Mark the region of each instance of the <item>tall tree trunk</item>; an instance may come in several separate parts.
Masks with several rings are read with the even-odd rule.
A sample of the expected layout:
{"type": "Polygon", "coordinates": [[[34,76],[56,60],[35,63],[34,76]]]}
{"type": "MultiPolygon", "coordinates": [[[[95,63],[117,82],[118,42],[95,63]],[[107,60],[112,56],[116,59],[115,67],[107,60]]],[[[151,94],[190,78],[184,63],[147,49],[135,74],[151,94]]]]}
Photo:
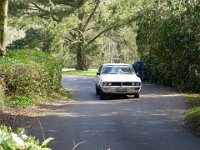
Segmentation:
{"type": "Polygon", "coordinates": [[[0,0],[0,56],[5,55],[6,50],[5,45],[5,36],[7,35],[5,35],[7,27],[7,22],[8,6],[8,0],[0,0]]]}
{"type": "MultiPolygon", "coordinates": [[[[85,50],[84,45],[85,40],[84,35],[83,25],[84,24],[80,23],[78,29],[77,39],[79,39],[79,41],[76,46],[76,52],[77,50],[76,56],[77,62],[76,66],[76,70],[88,70],[88,68],[87,63],[85,50]]],[[[79,20],[83,21],[85,13],[86,12],[80,12],[78,15],[79,20]]]]}
{"type": "Polygon", "coordinates": [[[77,44],[77,50],[76,48],[77,52],[76,59],[77,59],[77,63],[76,70],[88,70],[87,60],[86,59],[86,55],[84,51],[83,45],[84,44],[81,43],[77,44]]]}

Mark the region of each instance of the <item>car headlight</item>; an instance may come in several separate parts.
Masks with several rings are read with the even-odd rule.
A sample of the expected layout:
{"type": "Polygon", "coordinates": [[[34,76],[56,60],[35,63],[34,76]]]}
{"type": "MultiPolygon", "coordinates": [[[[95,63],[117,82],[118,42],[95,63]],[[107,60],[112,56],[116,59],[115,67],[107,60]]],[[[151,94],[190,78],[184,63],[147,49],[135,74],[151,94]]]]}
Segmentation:
{"type": "Polygon", "coordinates": [[[135,86],[140,86],[141,85],[140,82],[133,82],[132,85],[135,86]]]}
{"type": "Polygon", "coordinates": [[[103,86],[111,86],[113,84],[110,82],[103,82],[103,86]]]}
{"type": "Polygon", "coordinates": [[[107,86],[107,82],[103,82],[103,86],[107,86]]]}

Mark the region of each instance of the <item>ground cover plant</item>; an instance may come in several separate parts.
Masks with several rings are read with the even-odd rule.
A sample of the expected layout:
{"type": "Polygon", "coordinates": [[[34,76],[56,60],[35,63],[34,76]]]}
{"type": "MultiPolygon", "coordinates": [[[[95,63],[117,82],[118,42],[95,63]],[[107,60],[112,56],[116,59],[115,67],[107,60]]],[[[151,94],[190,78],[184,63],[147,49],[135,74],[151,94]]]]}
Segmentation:
{"type": "Polygon", "coordinates": [[[53,140],[53,138],[49,138],[45,140],[41,143],[38,139],[35,139],[35,138],[31,136],[27,136],[24,131],[24,129],[19,129],[15,132],[14,133],[10,127],[2,126],[1,124],[0,129],[0,149],[3,150],[52,150],[49,148],[47,148],[47,144],[52,140],[53,140]]]}
{"type": "Polygon", "coordinates": [[[184,120],[185,125],[193,132],[195,132],[195,134],[200,135],[200,94],[188,93],[186,94],[184,94],[186,101],[186,103],[188,107],[188,111],[184,120]]]}

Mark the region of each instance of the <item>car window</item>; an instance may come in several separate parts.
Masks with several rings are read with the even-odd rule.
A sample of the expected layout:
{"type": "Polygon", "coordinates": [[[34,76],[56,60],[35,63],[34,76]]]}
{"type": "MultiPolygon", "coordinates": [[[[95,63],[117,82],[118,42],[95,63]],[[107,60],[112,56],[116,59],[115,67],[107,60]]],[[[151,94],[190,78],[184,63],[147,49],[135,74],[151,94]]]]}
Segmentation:
{"type": "Polygon", "coordinates": [[[102,68],[102,72],[100,73],[105,74],[132,74],[133,72],[133,70],[131,66],[121,65],[122,66],[118,65],[114,66],[115,65],[107,65],[109,66],[105,66],[102,68]]]}

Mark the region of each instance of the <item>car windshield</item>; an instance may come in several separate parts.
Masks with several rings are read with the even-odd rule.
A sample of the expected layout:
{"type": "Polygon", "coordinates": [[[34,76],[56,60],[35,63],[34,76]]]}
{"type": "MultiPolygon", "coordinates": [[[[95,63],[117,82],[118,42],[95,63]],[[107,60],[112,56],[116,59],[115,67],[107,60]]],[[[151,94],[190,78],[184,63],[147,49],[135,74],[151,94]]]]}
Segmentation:
{"type": "Polygon", "coordinates": [[[102,74],[132,74],[133,72],[133,70],[131,66],[125,65],[115,65],[117,66],[111,65],[106,65],[108,66],[104,66],[102,70],[102,74]]]}

